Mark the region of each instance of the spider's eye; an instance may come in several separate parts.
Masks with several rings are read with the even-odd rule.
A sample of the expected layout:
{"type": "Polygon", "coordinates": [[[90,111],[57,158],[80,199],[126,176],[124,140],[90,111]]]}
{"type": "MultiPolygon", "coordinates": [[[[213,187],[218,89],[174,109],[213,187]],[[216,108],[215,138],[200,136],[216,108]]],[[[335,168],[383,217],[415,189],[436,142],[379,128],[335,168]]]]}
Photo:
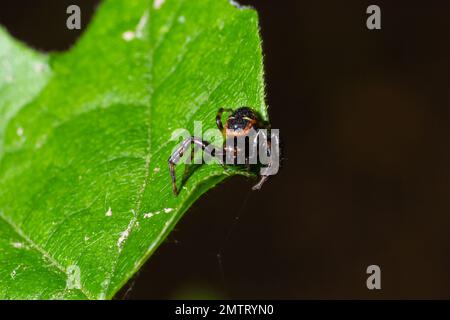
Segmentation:
{"type": "Polygon", "coordinates": [[[238,131],[242,130],[248,126],[249,121],[242,118],[236,118],[232,117],[234,118],[230,118],[228,122],[228,129],[236,131],[238,131]]]}

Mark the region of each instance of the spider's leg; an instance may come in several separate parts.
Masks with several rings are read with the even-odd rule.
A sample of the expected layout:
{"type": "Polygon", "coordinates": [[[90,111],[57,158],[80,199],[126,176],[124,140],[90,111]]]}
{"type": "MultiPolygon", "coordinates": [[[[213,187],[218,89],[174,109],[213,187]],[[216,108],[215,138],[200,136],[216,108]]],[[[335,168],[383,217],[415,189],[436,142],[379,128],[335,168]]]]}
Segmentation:
{"type": "Polygon", "coordinates": [[[216,123],[218,128],[222,133],[224,130],[222,119],[222,114],[225,112],[233,112],[233,110],[229,108],[220,108],[218,111],[216,118],[216,123]]]}
{"type": "Polygon", "coordinates": [[[168,161],[169,165],[169,169],[171,177],[172,183],[173,193],[178,196],[178,190],[176,184],[175,166],[177,165],[187,150],[193,146],[200,146],[204,151],[209,145],[209,143],[197,137],[190,137],[183,140],[176,150],[173,152],[168,161]]]}
{"type": "Polygon", "coordinates": [[[262,186],[267,180],[270,177],[266,175],[262,175],[261,177],[260,175],[260,179],[258,183],[252,187],[252,190],[260,190],[262,186]]]}
{"type": "Polygon", "coordinates": [[[178,190],[176,184],[175,168],[175,164],[169,160],[169,168],[172,181],[173,194],[178,195],[178,190]]]}
{"type": "MultiPolygon", "coordinates": [[[[260,179],[257,184],[252,187],[252,190],[260,190],[263,184],[267,181],[270,176],[268,175],[260,175],[260,179]]],[[[268,148],[267,149],[267,153],[269,157],[269,162],[266,167],[267,168],[271,167],[272,166],[271,149],[271,140],[267,141],[268,148]]]]}

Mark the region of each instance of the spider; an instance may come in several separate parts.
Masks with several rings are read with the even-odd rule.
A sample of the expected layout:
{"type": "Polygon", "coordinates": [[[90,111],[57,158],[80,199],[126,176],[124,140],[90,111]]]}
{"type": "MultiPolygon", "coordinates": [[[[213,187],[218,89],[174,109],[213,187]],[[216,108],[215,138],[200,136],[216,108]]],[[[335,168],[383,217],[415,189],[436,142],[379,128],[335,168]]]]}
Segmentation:
{"type": "MultiPolygon", "coordinates": [[[[231,157],[232,165],[238,165],[238,153],[243,150],[234,143],[238,137],[245,137],[254,129],[257,134],[254,138],[258,139],[259,133],[259,129],[271,129],[267,122],[262,121],[255,111],[248,107],[241,107],[235,110],[228,108],[219,108],[216,118],[216,124],[224,137],[224,142],[221,149],[200,138],[193,136],[188,138],[181,142],[177,149],[173,152],[168,161],[174,195],[178,195],[178,191],[176,183],[175,167],[189,148],[201,147],[204,152],[205,149],[212,150],[210,154],[217,159],[223,166],[225,159],[231,159],[225,157],[231,157]],[[222,116],[224,112],[230,113],[225,124],[222,123],[222,116]],[[231,138],[233,143],[229,144],[231,138]]],[[[259,190],[266,181],[270,175],[260,172],[260,177],[258,183],[253,186],[251,190],[259,190]]],[[[269,157],[266,169],[272,166],[271,148],[271,142],[269,139],[266,144],[267,154],[269,157]]],[[[245,165],[248,171],[251,169],[249,158],[249,152],[246,147],[244,151],[245,159],[245,165]]],[[[253,140],[257,143],[259,140],[253,140]]],[[[194,150],[191,149],[193,155],[194,150]]]]}

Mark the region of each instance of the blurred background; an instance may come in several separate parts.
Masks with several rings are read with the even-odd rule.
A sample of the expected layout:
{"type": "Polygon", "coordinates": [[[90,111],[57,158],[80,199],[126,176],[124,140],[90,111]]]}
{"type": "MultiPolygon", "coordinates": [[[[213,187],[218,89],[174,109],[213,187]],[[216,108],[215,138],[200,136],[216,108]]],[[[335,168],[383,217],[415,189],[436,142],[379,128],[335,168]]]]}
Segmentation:
{"type": "MultiPolygon", "coordinates": [[[[284,144],[284,165],[281,172],[258,192],[249,192],[253,182],[241,177],[232,178],[209,192],[194,204],[168,239],[142,269],[115,298],[122,299],[213,298],[275,299],[328,298],[450,298],[450,2],[435,0],[362,1],[300,0],[291,1],[239,0],[241,4],[253,5],[260,14],[266,69],[268,101],[272,127],[280,129],[284,144]],[[373,3],[381,6],[382,30],[369,31],[366,27],[366,8],[373,3]],[[371,263],[381,267],[381,290],[368,290],[366,269],[371,263]]],[[[67,50],[82,33],[65,29],[67,5],[77,4],[81,7],[83,28],[87,25],[99,1],[33,0],[1,0],[0,5],[0,21],[14,36],[43,51],[67,50]]]]}

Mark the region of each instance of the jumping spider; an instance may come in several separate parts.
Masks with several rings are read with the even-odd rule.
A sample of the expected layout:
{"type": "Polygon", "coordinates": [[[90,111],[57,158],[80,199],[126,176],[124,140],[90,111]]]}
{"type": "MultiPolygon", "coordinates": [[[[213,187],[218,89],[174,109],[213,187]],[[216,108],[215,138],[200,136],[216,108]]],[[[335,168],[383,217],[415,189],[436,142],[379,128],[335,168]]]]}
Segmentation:
{"type": "MultiPolygon", "coordinates": [[[[228,147],[227,140],[232,139],[233,143],[235,138],[247,136],[253,128],[257,133],[259,129],[270,129],[268,123],[262,121],[258,115],[251,108],[245,107],[241,107],[235,110],[228,108],[219,108],[216,118],[216,123],[218,128],[224,137],[224,143],[222,148],[218,148],[205,141],[200,138],[193,136],[182,141],[178,148],[173,152],[168,161],[170,173],[172,181],[173,193],[178,196],[178,190],[176,184],[175,167],[187,150],[193,146],[201,147],[203,151],[208,148],[215,148],[210,152],[211,156],[217,158],[222,165],[225,163],[225,157],[231,156],[233,165],[238,165],[237,160],[238,149],[235,143],[229,144],[234,147],[228,147]],[[222,123],[222,114],[226,112],[230,113],[225,124],[222,123]]],[[[260,178],[258,183],[252,187],[252,190],[259,190],[268,178],[269,175],[260,174],[260,178]]],[[[271,148],[270,138],[267,142],[268,149],[269,162],[266,167],[267,168],[273,164],[270,156],[271,148]]],[[[250,171],[249,155],[248,150],[245,150],[245,165],[250,171]]],[[[260,136],[258,132],[256,139],[260,136]]]]}

